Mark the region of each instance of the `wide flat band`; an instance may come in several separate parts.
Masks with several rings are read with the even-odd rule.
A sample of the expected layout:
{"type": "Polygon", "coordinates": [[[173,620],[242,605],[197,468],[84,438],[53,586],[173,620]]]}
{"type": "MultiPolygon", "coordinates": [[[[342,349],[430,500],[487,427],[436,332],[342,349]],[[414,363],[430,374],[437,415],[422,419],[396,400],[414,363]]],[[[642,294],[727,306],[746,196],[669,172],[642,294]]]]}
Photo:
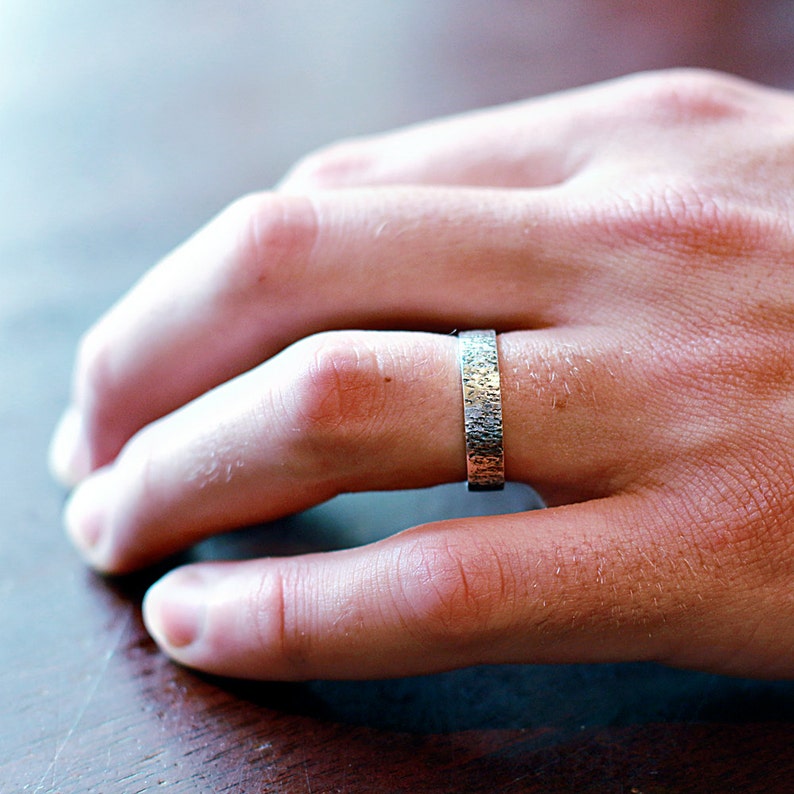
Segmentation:
{"type": "Polygon", "coordinates": [[[458,332],[460,365],[463,394],[468,486],[470,490],[502,490],[505,482],[501,395],[496,333],[492,330],[470,330],[458,332]]]}

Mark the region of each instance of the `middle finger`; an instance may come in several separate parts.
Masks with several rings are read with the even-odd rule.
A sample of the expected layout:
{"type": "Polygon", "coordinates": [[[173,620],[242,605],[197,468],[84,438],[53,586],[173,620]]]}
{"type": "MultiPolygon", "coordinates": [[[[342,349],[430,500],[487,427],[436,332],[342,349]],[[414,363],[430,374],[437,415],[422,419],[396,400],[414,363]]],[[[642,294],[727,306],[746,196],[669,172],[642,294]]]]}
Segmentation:
{"type": "Polygon", "coordinates": [[[471,327],[533,328],[586,319],[587,305],[571,308],[590,265],[576,250],[570,212],[553,189],[534,192],[421,188],[396,188],[304,196],[254,195],[235,204],[153,270],[85,336],[78,359],[74,399],[80,416],[88,470],[109,463],[136,430],[257,364],[298,339],[318,331],[347,328],[396,328],[452,330],[463,316],[471,327]]]}

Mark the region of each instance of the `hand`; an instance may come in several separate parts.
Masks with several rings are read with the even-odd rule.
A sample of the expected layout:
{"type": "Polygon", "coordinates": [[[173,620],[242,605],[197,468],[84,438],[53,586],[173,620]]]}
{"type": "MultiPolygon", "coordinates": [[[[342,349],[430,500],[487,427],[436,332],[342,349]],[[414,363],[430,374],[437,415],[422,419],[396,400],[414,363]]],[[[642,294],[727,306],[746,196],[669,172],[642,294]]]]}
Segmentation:
{"type": "Polygon", "coordinates": [[[147,625],[165,651],[184,664],[222,675],[277,679],[404,675],[478,663],[649,660],[734,674],[790,676],[794,665],[794,96],[704,72],[669,72],[636,77],[331,147],[300,162],[275,191],[240,199],[145,276],[84,338],[78,355],[73,402],[55,439],[51,461],[62,479],[78,484],[66,509],[66,528],[89,561],[102,572],[128,572],[220,531],[298,511],[344,491],[418,487],[465,478],[464,432],[454,329],[495,327],[499,336],[507,478],[533,484],[551,508],[523,514],[449,521],[419,526],[363,548],[289,558],[200,564],[176,570],[154,586],[144,603],[147,625]]]}

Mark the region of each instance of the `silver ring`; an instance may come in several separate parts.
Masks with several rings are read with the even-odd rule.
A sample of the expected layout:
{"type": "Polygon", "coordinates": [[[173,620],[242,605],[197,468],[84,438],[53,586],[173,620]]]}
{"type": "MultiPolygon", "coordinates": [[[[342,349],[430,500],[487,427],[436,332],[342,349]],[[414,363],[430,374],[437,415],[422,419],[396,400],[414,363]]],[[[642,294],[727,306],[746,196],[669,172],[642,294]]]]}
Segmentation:
{"type": "Polygon", "coordinates": [[[460,366],[463,395],[468,487],[470,491],[501,490],[505,485],[501,395],[496,333],[492,330],[470,330],[458,332],[460,366]]]}

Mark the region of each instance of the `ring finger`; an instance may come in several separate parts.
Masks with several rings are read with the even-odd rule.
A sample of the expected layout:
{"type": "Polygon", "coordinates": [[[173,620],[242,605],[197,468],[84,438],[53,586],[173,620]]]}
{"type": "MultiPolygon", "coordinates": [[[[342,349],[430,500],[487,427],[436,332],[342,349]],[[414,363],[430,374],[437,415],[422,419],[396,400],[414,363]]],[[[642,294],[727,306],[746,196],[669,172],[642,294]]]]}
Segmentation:
{"type": "MultiPolygon", "coordinates": [[[[95,566],[114,573],[137,568],[221,530],[274,518],[316,504],[342,492],[424,486],[466,478],[462,399],[455,338],[435,334],[396,332],[334,332],[306,338],[264,364],[144,429],[125,447],[116,462],[88,478],[74,493],[66,514],[69,531],[95,566]]],[[[551,501],[568,501],[614,492],[626,485],[623,462],[633,455],[632,408],[641,406],[630,394],[631,376],[621,358],[619,343],[595,328],[566,331],[519,332],[500,336],[506,477],[534,484],[551,501]]]]}

